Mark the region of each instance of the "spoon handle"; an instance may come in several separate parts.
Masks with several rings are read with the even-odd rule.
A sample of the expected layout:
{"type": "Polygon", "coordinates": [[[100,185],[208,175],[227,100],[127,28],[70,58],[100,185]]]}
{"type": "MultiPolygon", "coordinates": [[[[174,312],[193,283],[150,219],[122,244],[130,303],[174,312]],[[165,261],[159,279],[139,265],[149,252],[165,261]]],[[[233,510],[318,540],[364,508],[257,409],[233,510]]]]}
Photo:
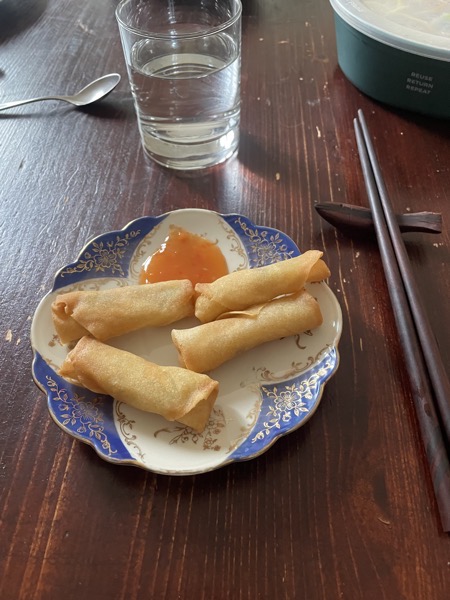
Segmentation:
{"type": "Polygon", "coordinates": [[[60,96],[50,96],[46,97],[40,97],[29,99],[17,101],[8,102],[6,103],[0,104],[0,110],[4,110],[22,105],[31,103],[36,102],[48,100],[65,100],[65,98],[60,96]]]}

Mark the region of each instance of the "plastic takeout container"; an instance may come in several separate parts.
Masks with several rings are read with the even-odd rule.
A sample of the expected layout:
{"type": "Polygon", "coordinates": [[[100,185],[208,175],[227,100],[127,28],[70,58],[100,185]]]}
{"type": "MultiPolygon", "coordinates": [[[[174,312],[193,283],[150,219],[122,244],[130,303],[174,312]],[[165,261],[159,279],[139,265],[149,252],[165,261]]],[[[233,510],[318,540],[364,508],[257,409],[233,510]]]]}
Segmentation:
{"type": "Polygon", "coordinates": [[[450,0],[330,0],[334,13],[335,19],[338,62],[346,77],[360,90],[376,100],[398,107],[442,118],[450,118],[450,0]]]}

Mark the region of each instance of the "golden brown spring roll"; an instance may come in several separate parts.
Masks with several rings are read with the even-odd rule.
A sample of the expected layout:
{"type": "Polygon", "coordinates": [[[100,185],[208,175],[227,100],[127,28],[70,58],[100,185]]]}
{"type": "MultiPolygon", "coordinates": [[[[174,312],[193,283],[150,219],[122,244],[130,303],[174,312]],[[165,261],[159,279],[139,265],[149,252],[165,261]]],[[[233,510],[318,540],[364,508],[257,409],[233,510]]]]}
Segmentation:
{"type": "Polygon", "coordinates": [[[188,279],[141,285],[133,285],[96,291],[75,291],[58,295],[52,305],[53,323],[62,343],[68,343],[89,334],[102,341],[148,326],[163,326],[194,314],[194,292],[192,284],[188,279]]]}
{"type": "Polygon", "coordinates": [[[141,410],[161,415],[170,421],[176,420],[200,432],[206,425],[218,393],[218,383],[207,376],[198,374],[179,367],[159,366],[129,352],[110,346],[90,337],[83,337],[67,356],[59,372],[61,376],[96,393],[109,395],[122,402],[141,410]]]}
{"type": "Polygon", "coordinates": [[[300,333],[317,327],[323,322],[319,304],[307,291],[303,290],[298,293],[278,298],[266,304],[255,306],[239,314],[234,314],[190,329],[172,330],[172,339],[178,351],[180,364],[193,371],[203,373],[214,369],[242,352],[255,347],[265,342],[300,333]]]}
{"type": "Polygon", "coordinates": [[[236,271],[224,276],[209,284],[196,284],[195,289],[197,296],[195,304],[195,316],[203,323],[210,322],[220,315],[229,311],[242,310],[254,305],[268,302],[278,296],[298,292],[303,288],[306,282],[320,281],[330,276],[329,268],[321,258],[323,253],[316,250],[309,250],[297,257],[278,262],[267,266],[236,271]]]}

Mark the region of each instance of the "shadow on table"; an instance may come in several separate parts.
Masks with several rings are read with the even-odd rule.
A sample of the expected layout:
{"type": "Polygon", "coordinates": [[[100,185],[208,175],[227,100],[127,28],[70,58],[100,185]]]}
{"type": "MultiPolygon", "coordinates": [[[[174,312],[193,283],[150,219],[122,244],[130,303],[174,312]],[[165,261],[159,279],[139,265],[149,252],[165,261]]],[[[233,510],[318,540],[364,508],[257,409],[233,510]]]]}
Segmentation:
{"type": "MultiPolygon", "coordinates": [[[[266,145],[259,139],[253,135],[241,130],[240,135],[240,141],[238,151],[235,157],[248,171],[262,177],[267,177],[268,173],[272,173],[268,165],[282,165],[285,170],[289,169],[296,170],[299,168],[296,160],[285,153],[281,149],[277,148],[272,145],[266,145]]],[[[196,181],[198,184],[198,192],[202,193],[205,181],[216,178],[222,169],[227,169],[232,159],[209,168],[194,170],[182,170],[176,171],[176,177],[183,179],[188,179],[192,181],[191,186],[195,187],[196,181]]],[[[168,169],[168,173],[174,173],[172,169],[168,169]]]]}
{"type": "Polygon", "coordinates": [[[77,108],[78,111],[92,116],[101,118],[118,119],[128,117],[135,118],[134,105],[131,97],[122,98],[118,97],[113,99],[108,98],[86,106],[77,108]]]}
{"type": "Polygon", "coordinates": [[[47,8],[48,0],[2,0],[0,3],[0,45],[10,38],[31,26],[40,18],[47,8]]]}
{"type": "Polygon", "coordinates": [[[299,167],[296,159],[291,157],[280,148],[275,146],[275,142],[273,141],[265,146],[259,138],[244,131],[241,131],[241,138],[238,156],[241,163],[251,172],[261,176],[265,176],[272,171],[266,165],[283,165],[283,170],[295,172],[299,167]]]}

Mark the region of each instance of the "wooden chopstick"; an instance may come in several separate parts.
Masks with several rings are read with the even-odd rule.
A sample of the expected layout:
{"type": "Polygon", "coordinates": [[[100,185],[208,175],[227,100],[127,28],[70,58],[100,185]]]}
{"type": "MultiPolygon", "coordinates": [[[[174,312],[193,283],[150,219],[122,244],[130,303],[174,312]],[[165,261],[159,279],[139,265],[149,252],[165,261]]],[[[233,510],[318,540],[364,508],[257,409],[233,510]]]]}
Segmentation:
{"type": "Polygon", "coordinates": [[[450,438],[450,386],[434,336],[416,286],[408,256],[386,190],[363,114],[360,109],[354,125],[359,154],[384,270],[399,335],[404,352],[406,365],[411,384],[414,404],[430,472],[443,530],[450,533],[450,467],[448,453],[448,446],[450,438]],[[436,401],[437,407],[433,397],[433,390],[436,401]]]}
{"type": "Polygon", "coordinates": [[[396,218],[389,199],[362,111],[358,111],[358,116],[365,144],[375,180],[379,197],[404,286],[413,318],[418,334],[427,367],[430,374],[431,383],[434,390],[447,442],[450,442],[450,383],[426,312],[417,287],[404,242],[396,222],[396,218]]]}

